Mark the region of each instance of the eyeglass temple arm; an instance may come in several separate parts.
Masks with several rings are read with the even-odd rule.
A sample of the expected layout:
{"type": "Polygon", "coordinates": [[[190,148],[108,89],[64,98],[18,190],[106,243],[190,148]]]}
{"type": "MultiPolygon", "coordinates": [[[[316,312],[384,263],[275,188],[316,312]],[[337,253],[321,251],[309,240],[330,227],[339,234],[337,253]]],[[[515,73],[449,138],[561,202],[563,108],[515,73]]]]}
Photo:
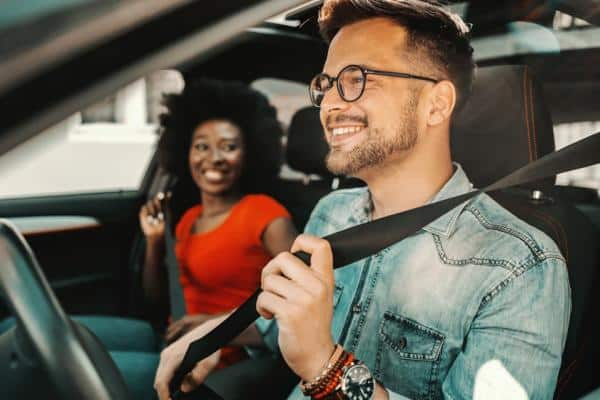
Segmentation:
{"type": "Polygon", "coordinates": [[[385,71],[366,69],[364,71],[365,74],[371,74],[387,76],[405,78],[415,79],[427,81],[435,83],[437,83],[440,81],[435,79],[421,76],[404,73],[385,71]]]}

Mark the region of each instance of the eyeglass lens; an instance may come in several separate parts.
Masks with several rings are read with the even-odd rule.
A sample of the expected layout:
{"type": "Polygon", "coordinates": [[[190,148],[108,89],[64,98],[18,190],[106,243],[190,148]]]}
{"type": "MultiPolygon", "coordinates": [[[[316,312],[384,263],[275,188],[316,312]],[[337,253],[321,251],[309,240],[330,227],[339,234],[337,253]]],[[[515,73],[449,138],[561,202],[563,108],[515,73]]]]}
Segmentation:
{"type": "Polygon", "coordinates": [[[342,99],[349,102],[357,100],[361,95],[364,89],[365,79],[363,71],[356,66],[348,66],[341,71],[336,79],[331,78],[325,74],[319,74],[311,81],[310,88],[310,96],[312,101],[315,106],[320,106],[323,99],[327,91],[331,89],[333,81],[336,80],[338,91],[342,99]]]}

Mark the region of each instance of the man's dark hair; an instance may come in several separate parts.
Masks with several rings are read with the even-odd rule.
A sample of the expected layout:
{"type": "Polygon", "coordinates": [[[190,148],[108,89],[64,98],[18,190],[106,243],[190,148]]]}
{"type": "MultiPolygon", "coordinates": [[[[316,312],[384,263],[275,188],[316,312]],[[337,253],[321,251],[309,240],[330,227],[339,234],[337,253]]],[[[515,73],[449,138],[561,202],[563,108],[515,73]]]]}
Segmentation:
{"type": "Polygon", "coordinates": [[[264,193],[278,175],[282,160],[281,138],[283,132],[276,116],[276,111],[265,96],[240,82],[232,82],[204,79],[200,79],[187,85],[181,94],[172,94],[164,96],[163,103],[168,111],[160,115],[160,138],[158,144],[158,156],[160,164],[166,171],[178,177],[177,192],[178,196],[182,193],[193,198],[190,205],[198,202],[198,191],[190,173],[188,159],[192,135],[197,126],[206,121],[217,119],[226,120],[237,126],[240,130],[243,138],[245,155],[243,169],[240,179],[240,188],[243,193],[264,193]]]}
{"type": "Polygon", "coordinates": [[[475,67],[472,55],[473,51],[469,41],[469,29],[459,17],[444,9],[440,3],[434,1],[412,0],[326,0],[320,11],[319,18],[319,23],[321,34],[326,41],[331,41],[342,27],[371,18],[382,17],[389,18],[407,29],[407,48],[416,50],[414,60],[422,61],[425,56],[428,62],[428,67],[439,74],[433,78],[450,80],[457,89],[457,102],[455,110],[460,110],[466,101],[471,90],[475,67]]]}

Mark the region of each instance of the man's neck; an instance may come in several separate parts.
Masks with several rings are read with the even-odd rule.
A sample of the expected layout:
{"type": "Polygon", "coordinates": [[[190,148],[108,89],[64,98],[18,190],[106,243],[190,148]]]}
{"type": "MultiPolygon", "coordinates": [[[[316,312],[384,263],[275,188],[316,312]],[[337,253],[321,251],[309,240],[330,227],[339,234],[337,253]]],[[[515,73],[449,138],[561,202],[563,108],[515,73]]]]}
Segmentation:
{"type": "Polygon", "coordinates": [[[418,207],[427,203],[437,194],[453,174],[453,166],[449,154],[424,156],[412,152],[411,156],[398,160],[393,160],[385,165],[367,172],[362,179],[367,183],[373,204],[372,220],[418,207]]]}

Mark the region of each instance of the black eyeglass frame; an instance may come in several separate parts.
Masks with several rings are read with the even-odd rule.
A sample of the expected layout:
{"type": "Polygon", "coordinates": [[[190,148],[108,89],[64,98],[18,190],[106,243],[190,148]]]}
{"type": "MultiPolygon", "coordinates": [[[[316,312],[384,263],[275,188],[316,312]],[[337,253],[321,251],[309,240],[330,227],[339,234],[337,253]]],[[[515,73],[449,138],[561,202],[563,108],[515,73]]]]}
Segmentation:
{"type": "MultiPolygon", "coordinates": [[[[314,81],[319,78],[326,78],[330,86],[329,91],[334,87],[333,83],[335,82],[335,86],[338,93],[343,100],[347,102],[354,102],[361,98],[364,92],[366,85],[366,78],[368,74],[376,75],[410,79],[414,79],[432,82],[433,83],[437,83],[441,81],[436,79],[412,74],[397,72],[370,69],[360,66],[361,65],[350,64],[341,69],[335,78],[321,72],[311,79],[308,90],[309,90],[309,96],[314,107],[320,108],[320,104],[317,105],[312,92],[311,88],[314,81]],[[346,99],[340,87],[339,76],[350,68],[356,68],[360,70],[365,80],[363,83],[360,93],[355,99],[349,100],[346,99]]],[[[324,97],[326,92],[324,92],[323,97],[324,97]]]]}

